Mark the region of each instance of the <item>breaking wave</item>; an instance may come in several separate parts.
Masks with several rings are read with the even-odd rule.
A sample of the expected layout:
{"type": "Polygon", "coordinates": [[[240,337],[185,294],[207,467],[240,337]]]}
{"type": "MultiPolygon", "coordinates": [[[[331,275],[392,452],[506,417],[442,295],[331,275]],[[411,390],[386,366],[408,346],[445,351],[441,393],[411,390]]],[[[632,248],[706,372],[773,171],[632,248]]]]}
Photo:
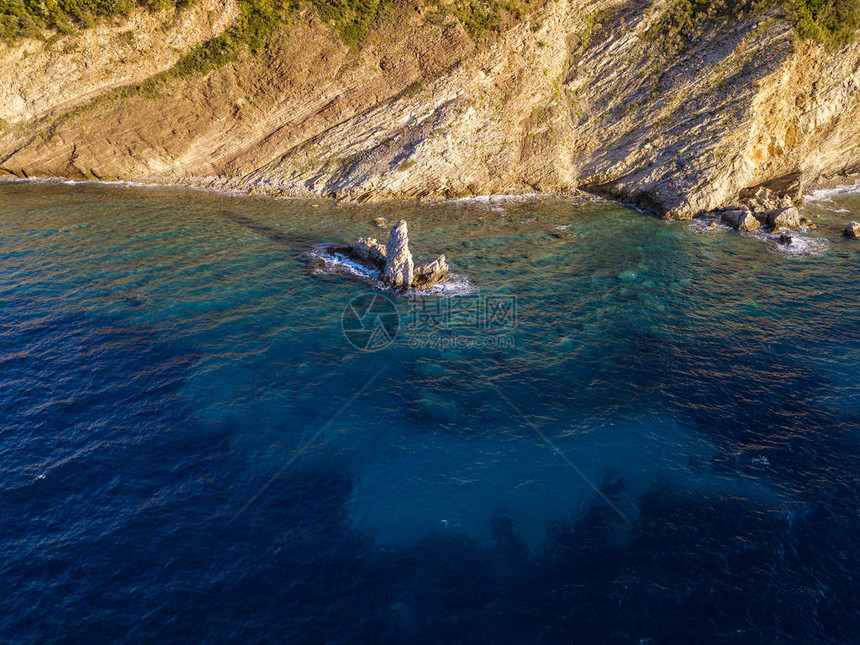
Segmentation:
{"type": "Polygon", "coordinates": [[[692,232],[703,234],[707,234],[731,230],[731,227],[723,223],[719,217],[707,216],[695,217],[689,222],[688,227],[692,232]]]}
{"type": "MultiPolygon", "coordinates": [[[[398,291],[381,281],[381,271],[369,268],[349,258],[326,245],[320,245],[307,252],[307,256],[319,264],[314,270],[314,274],[345,274],[365,282],[378,289],[388,291],[398,291]]],[[[477,293],[477,289],[466,276],[449,272],[448,278],[444,282],[434,285],[428,289],[408,289],[403,292],[407,297],[419,297],[433,295],[458,296],[477,293]]]]}
{"type": "Polygon", "coordinates": [[[805,229],[794,231],[786,229],[780,229],[776,231],[766,231],[760,229],[746,234],[765,243],[772,252],[801,257],[822,257],[830,248],[829,239],[805,235],[805,229]],[[791,239],[790,243],[781,242],[781,235],[788,235],[791,239]]]}
{"type": "MultiPolygon", "coordinates": [[[[842,185],[830,188],[821,188],[812,190],[809,194],[804,195],[804,199],[810,202],[814,202],[818,204],[825,203],[823,204],[832,203],[836,197],[848,194],[860,194],[860,180],[852,184],[842,185]]],[[[843,209],[837,212],[848,212],[843,209]]]]}

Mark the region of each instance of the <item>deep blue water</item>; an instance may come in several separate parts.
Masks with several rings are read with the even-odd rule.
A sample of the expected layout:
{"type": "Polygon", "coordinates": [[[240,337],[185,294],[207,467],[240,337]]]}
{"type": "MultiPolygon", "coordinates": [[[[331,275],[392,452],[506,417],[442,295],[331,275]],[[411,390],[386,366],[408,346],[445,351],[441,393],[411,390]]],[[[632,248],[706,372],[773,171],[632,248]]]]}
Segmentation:
{"type": "Polygon", "coordinates": [[[84,185],[3,183],[0,191],[0,642],[11,643],[81,642],[860,643],[860,244],[839,238],[842,223],[860,212],[860,195],[821,194],[806,207],[819,226],[783,249],[771,239],[683,222],[664,222],[621,206],[544,199],[360,206],[238,198],[177,189],[84,185]],[[370,223],[377,216],[408,219],[417,255],[443,251],[476,292],[409,300],[348,276],[327,274],[306,254],[317,244],[386,233],[370,223]],[[395,342],[375,352],[358,351],[343,334],[342,314],[353,297],[387,295],[401,317],[395,342]],[[516,310],[497,327],[469,317],[472,305],[494,299],[516,310]],[[441,307],[460,316],[433,328],[432,342],[415,342],[420,317],[441,307]]]}

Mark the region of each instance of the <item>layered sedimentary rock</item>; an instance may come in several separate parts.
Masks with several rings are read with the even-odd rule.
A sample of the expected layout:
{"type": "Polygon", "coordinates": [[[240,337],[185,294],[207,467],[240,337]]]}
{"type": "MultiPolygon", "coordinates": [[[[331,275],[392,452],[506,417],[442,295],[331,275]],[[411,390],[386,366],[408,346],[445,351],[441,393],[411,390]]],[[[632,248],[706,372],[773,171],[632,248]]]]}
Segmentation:
{"type": "Polygon", "coordinates": [[[386,246],[380,245],[375,238],[363,237],[359,237],[355,244],[351,245],[351,250],[357,259],[383,267],[386,265],[387,250],[386,246]]]}
{"type": "MultiPolygon", "coordinates": [[[[119,78],[139,80],[140,59],[157,53],[143,42],[134,60],[113,60],[109,74],[69,110],[60,93],[44,91],[91,64],[63,45],[50,54],[62,60],[47,67],[19,66],[13,83],[40,97],[38,107],[4,102],[5,128],[0,122],[0,171],[10,175],[162,181],[301,197],[331,196],[362,201],[395,197],[456,197],[489,193],[566,192],[580,188],[640,204],[671,217],[686,218],[748,199],[750,213],[791,207],[803,184],[860,169],[860,43],[830,50],[816,43],[796,41],[787,21],[777,11],[707,27],[682,48],[669,51],[652,30],[666,14],[670,1],[551,0],[521,20],[475,40],[452,14],[431,20],[422,2],[393,3],[360,49],[349,47],[312,9],[305,10],[264,49],[205,75],[163,78],[149,91],[113,91],[119,78]],[[765,186],[778,205],[765,210],[755,191],[765,186]]],[[[0,68],[12,70],[28,43],[0,46],[0,68]]]]}
{"type": "Polygon", "coordinates": [[[386,245],[386,261],[382,276],[383,281],[393,286],[400,287],[408,287],[412,285],[414,276],[414,268],[413,259],[408,244],[408,234],[406,220],[400,220],[390,231],[389,239],[386,245]]]}

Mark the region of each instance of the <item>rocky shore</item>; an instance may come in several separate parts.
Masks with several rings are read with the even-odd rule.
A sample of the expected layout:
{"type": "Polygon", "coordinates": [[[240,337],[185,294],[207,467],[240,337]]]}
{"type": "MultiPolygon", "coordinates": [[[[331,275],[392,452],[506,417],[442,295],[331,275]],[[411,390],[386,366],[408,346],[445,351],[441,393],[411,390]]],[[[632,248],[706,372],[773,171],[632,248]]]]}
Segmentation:
{"type": "Polygon", "coordinates": [[[768,185],[764,185],[741,191],[738,203],[716,211],[723,222],[738,230],[753,231],[764,225],[774,231],[782,228],[796,230],[803,226],[814,226],[811,221],[802,216],[797,208],[803,205],[803,188],[800,174],[798,173],[768,185]]]}
{"type": "MultiPolygon", "coordinates": [[[[670,1],[551,0],[523,18],[477,37],[455,15],[436,23],[428,18],[427,8],[418,0],[392,6],[390,16],[375,24],[364,45],[350,46],[312,10],[303,11],[261,50],[201,75],[164,75],[174,57],[157,57],[164,47],[157,22],[128,19],[139,27],[133,44],[95,30],[78,53],[75,35],[59,35],[50,43],[28,40],[0,45],[1,69],[0,172],[10,176],[167,182],[272,195],[369,201],[396,198],[455,198],[478,195],[535,193],[572,194],[578,189],[643,206],[663,216],[686,219],[718,209],[746,209],[726,219],[741,226],[793,224],[797,204],[790,189],[769,188],[776,196],[766,203],[748,190],[797,178],[802,185],[860,170],[860,42],[832,48],[796,39],[786,18],[777,12],[738,17],[730,25],[706,25],[684,47],[669,51],[650,35],[673,5],[670,1]],[[90,43],[97,36],[118,43],[110,67],[93,65],[90,43]],[[79,84],[65,83],[66,78],[86,79],[79,84]]],[[[215,32],[199,29],[173,46],[184,49],[226,27],[224,20],[211,23],[215,32]]]]}

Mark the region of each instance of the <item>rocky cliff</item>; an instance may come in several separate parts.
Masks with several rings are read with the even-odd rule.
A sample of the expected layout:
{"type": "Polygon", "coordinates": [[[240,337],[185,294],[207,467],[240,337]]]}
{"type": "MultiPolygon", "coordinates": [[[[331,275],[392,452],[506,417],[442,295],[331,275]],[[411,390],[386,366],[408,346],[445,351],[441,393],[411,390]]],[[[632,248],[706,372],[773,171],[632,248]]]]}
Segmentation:
{"type": "Polygon", "coordinates": [[[671,2],[554,0],[480,38],[472,38],[459,19],[412,0],[390,3],[359,47],[351,46],[312,8],[305,8],[271,36],[266,47],[206,74],[165,74],[183,51],[218,32],[236,16],[233,4],[201,1],[173,20],[186,21],[173,30],[137,28],[130,38],[122,25],[101,27],[51,42],[21,41],[0,46],[0,118],[0,171],[7,175],[163,181],[293,196],[330,196],[360,200],[406,197],[451,197],[495,193],[592,191],[640,204],[667,216],[684,218],[731,203],[747,188],[789,176],[808,182],[860,170],[860,43],[831,47],[797,39],[779,9],[705,26],[680,46],[666,42],[655,29],[671,2]],[[93,43],[106,39],[117,49],[107,64],[93,43]]]}

